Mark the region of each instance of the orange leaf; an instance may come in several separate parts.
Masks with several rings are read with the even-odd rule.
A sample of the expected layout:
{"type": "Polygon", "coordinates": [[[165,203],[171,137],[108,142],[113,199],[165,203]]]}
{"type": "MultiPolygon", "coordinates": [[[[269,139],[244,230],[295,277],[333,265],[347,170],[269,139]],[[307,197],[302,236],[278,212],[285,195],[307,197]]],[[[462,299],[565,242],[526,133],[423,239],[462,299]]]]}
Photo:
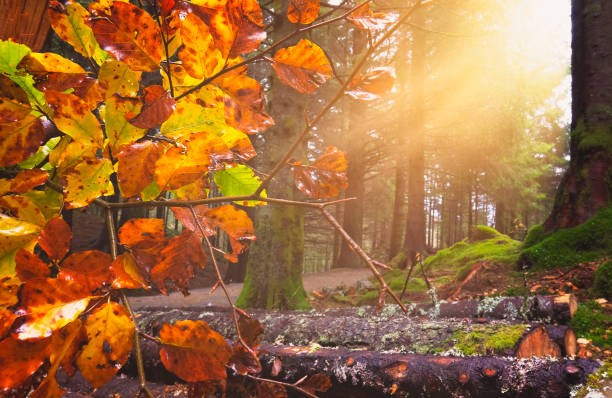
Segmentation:
{"type": "Polygon", "coordinates": [[[49,277],[50,271],[47,265],[36,255],[22,248],[17,251],[15,258],[16,267],[15,268],[17,275],[22,282],[25,282],[32,279],[49,277]]]}
{"type": "Polygon", "coordinates": [[[178,55],[186,72],[192,77],[196,79],[208,78],[223,67],[223,59],[220,51],[215,46],[213,38],[207,25],[199,18],[193,14],[187,14],[180,27],[181,37],[183,46],[178,50],[178,55]]]}
{"type": "Polygon", "coordinates": [[[145,282],[145,277],[139,268],[133,255],[128,252],[119,255],[113,262],[110,268],[115,277],[112,286],[117,289],[124,288],[132,289],[141,288],[149,289],[151,287],[145,282]]]}
{"type": "Polygon", "coordinates": [[[225,111],[225,118],[228,124],[247,134],[256,134],[264,131],[268,128],[275,124],[273,119],[265,113],[265,109],[266,103],[263,89],[257,81],[245,75],[237,75],[233,76],[224,76],[215,80],[214,83],[224,91],[226,95],[224,99],[225,111]]]}
{"type": "Polygon", "coordinates": [[[292,164],[293,175],[297,188],[309,197],[316,198],[328,198],[333,197],[339,194],[339,190],[348,187],[348,181],[346,175],[347,162],[344,153],[333,147],[328,147],[325,153],[318,158],[310,165],[301,165],[297,163],[292,164]]]}
{"type": "MultiPolygon", "coordinates": [[[[23,88],[6,76],[0,74],[0,91],[3,97],[11,100],[17,103],[22,104],[29,107],[29,100],[26,93],[23,88]]],[[[6,121],[5,123],[11,121],[6,121]]],[[[18,120],[22,118],[16,119],[18,120]]]]}
{"type": "Polygon", "coordinates": [[[204,178],[200,178],[189,184],[183,186],[177,189],[173,190],[173,194],[180,200],[196,200],[203,199],[207,197],[207,190],[210,186],[209,180],[205,177],[204,178]]]}
{"type": "Polygon", "coordinates": [[[105,99],[105,95],[106,91],[100,84],[98,80],[91,77],[86,77],[80,86],[75,87],[74,94],[80,98],[82,98],[90,111],[96,109],[101,102],[105,99]]]}
{"type": "Polygon", "coordinates": [[[0,167],[12,166],[19,163],[35,153],[45,137],[43,126],[39,118],[28,114],[26,117],[16,122],[0,124],[0,167]]]}
{"type": "Polygon", "coordinates": [[[22,340],[33,339],[50,336],[56,330],[61,328],[74,320],[87,306],[91,298],[87,289],[78,283],[61,279],[43,278],[25,282],[21,291],[21,306],[17,313],[25,316],[26,322],[17,329],[18,338],[22,340]]]}
{"type": "Polygon", "coordinates": [[[133,125],[140,128],[153,128],[158,127],[171,116],[176,106],[176,102],[171,96],[169,92],[159,85],[153,85],[144,88],[144,104],[140,112],[136,117],[135,117],[128,121],[133,125]]]}
{"type": "Polygon", "coordinates": [[[2,93],[0,97],[0,123],[11,123],[16,122],[26,117],[32,110],[26,93],[21,87],[4,75],[0,75],[0,93],[2,93]]]}
{"type": "Polygon", "coordinates": [[[38,237],[38,243],[51,259],[57,261],[61,260],[69,251],[72,238],[72,233],[68,224],[61,217],[55,217],[48,221],[38,237]]]}
{"type": "Polygon", "coordinates": [[[118,167],[117,171],[121,193],[125,197],[131,197],[139,194],[154,181],[155,162],[159,159],[162,153],[158,144],[151,141],[143,141],[145,142],[135,143],[125,146],[121,152],[117,155],[118,161],[118,167]]]}
{"type": "Polygon", "coordinates": [[[288,11],[288,18],[292,23],[309,24],[315,21],[319,13],[320,7],[320,0],[290,0],[288,11]]]}
{"type": "Polygon", "coordinates": [[[11,277],[7,276],[0,279],[0,306],[8,307],[13,305],[18,302],[17,292],[18,293],[22,282],[18,279],[12,276],[11,277]]]}
{"type": "Polygon", "coordinates": [[[360,100],[369,101],[377,99],[391,90],[394,84],[395,77],[393,69],[388,67],[373,68],[371,71],[364,75],[356,76],[349,85],[344,93],[355,99],[360,100]]]}
{"type": "Polygon", "coordinates": [[[122,245],[133,246],[144,241],[155,241],[164,239],[164,223],[162,219],[129,219],[119,230],[119,240],[122,245]]]}
{"type": "Polygon", "coordinates": [[[0,341],[0,369],[3,369],[0,373],[0,392],[6,392],[10,389],[21,385],[43,364],[44,360],[48,355],[47,350],[50,339],[45,339],[32,342],[23,341],[10,337],[0,341]]]}
{"type": "Polygon", "coordinates": [[[77,364],[83,376],[94,387],[102,386],[112,379],[120,368],[124,365],[132,348],[135,325],[128,312],[121,304],[110,302],[103,305],[90,314],[84,324],[87,335],[88,341],[77,358],[77,364]]]}
{"type": "Polygon", "coordinates": [[[376,13],[370,10],[369,3],[365,3],[365,4],[352,13],[347,19],[361,29],[371,31],[378,31],[386,29],[390,25],[394,23],[396,19],[392,14],[376,13]]]}
{"type": "Polygon", "coordinates": [[[40,169],[33,169],[29,170],[23,170],[16,175],[13,179],[9,180],[0,179],[0,195],[10,192],[19,193],[19,194],[27,192],[33,188],[45,183],[48,178],[48,172],[40,169]],[[6,184],[2,183],[6,181],[6,184]]]}
{"type": "Polygon", "coordinates": [[[127,64],[134,70],[152,72],[158,69],[163,53],[160,31],[152,17],[143,10],[131,4],[122,2],[114,2],[110,7],[110,16],[96,10],[97,17],[91,19],[89,23],[100,46],[111,54],[114,58],[127,64]]]}
{"type": "Polygon", "coordinates": [[[12,311],[2,307],[0,307],[0,340],[5,338],[9,332],[12,328],[13,324],[18,317],[19,316],[12,311]]]}
{"type": "Polygon", "coordinates": [[[297,45],[292,47],[281,49],[276,53],[272,64],[280,81],[285,84],[292,87],[301,93],[308,94],[312,94],[319,87],[332,77],[332,69],[328,59],[320,47],[306,39],[302,39],[297,45]]]}
{"type": "Polygon", "coordinates": [[[79,65],[55,53],[36,53],[32,52],[25,56],[17,66],[23,68],[28,72],[34,76],[36,83],[35,87],[42,91],[49,90],[62,91],[81,86],[87,76],[87,72],[79,65]]]}
{"type": "Polygon", "coordinates": [[[157,265],[151,270],[151,277],[162,293],[166,294],[167,290],[166,280],[171,280],[176,288],[180,288],[184,295],[188,295],[187,283],[194,275],[195,267],[204,268],[206,261],[206,255],[202,247],[201,241],[192,231],[185,229],[179,236],[172,238],[161,252],[161,259],[157,265]]]}
{"type": "Polygon", "coordinates": [[[177,321],[175,325],[164,324],[160,331],[160,338],[163,345],[160,351],[161,360],[165,367],[182,379],[188,382],[194,382],[212,380],[221,380],[226,378],[225,366],[231,355],[231,348],[220,334],[210,329],[207,323],[202,321],[177,321]]]}
{"type": "Polygon", "coordinates": [[[109,254],[96,250],[89,250],[71,254],[62,262],[58,276],[58,279],[63,279],[76,282],[80,285],[87,288],[91,292],[110,284],[112,280],[112,274],[110,270],[111,258],[109,254]]]}

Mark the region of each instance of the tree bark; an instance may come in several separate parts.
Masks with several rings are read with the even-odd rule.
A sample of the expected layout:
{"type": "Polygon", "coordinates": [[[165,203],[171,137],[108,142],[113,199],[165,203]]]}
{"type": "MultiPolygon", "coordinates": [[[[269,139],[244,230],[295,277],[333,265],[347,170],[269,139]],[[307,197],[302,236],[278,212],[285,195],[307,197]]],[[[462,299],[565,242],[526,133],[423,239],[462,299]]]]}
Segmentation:
{"type": "Polygon", "coordinates": [[[584,222],[594,215],[599,209],[609,206],[612,201],[612,169],[612,67],[609,60],[612,56],[612,23],[612,3],[598,0],[572,0],[572,133],[570,137],[570,164],[558,188],[552,212],[544,224],[546,231],[572,227],[584,222]]]}
{"type": "Polygon", "coordinates": [[[15,42],[24,44],[34,51],[40,51],[43,47],[50,28],[50,21],[47,15],[47,0],[0,0],[0,40],[5,40],[12,38],[15,42]]]}

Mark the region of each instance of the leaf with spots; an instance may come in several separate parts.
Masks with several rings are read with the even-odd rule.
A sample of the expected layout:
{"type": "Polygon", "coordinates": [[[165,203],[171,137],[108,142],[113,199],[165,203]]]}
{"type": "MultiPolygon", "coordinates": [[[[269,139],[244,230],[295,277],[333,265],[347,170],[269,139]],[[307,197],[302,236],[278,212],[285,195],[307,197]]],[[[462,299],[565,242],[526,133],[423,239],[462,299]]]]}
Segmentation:
{"type": "Polygon", "coordinates": [[[136,263],[134,256],[130,252],[126,252],[119,255],[113,262],[110,267],[112,274],[113,272],[114,278],[112,284],[113,288],[120,289],[124,288],[131,289],[142,288],[149,289],[151,288],[147,282],[145,276],[136,263]]]}
{"type": "Polygon", "coordinates": [[[0,307],[9,307],[15,305],[19,300],[17,296],[20,289],[21,281],[17,277],[13,276],[3,276],[0,280],[0,307]]]}
{"type": "Polygon", "coordinates": [[[32,190],[20,195],[27,198],[40,210],[47,221],[56,216],[60,211],[63,204],[63,198],[62,194],[49,187],[46,187],[42,190],[32,190]]]}
{"type": "Polygon", "coordinates": [[[40,368],[48,354],[48,346],[51,339],[45,339],[34,341],[22,341],[12,337],[8,337],[0,342],[0,369],[3,369],[0,373],[0,393],[9,393],[10,389],[21,386],[30,376],[40,368]]]}
{"type": "Polygon", "coordinates": [[[70,249],[70,246],[73,235],[69,225],[60,217],[55,217],[48,221],[38,237],[38,243],[40,246],[47,254],[51,260],[56,261],[63,259],[70,249]]]}
{"type": "MultiPolygon", "coordinates": [[[[5,76],[20,87],[27,94],[28,100],[31,104],[36,105],[46,110],[45,95],[34,87],[35,82],[32,76],[24,71],[16,69],[19,63],[26,55],[30,53],[30,49],[24,45],[16,43],[11,40],[0,40],[0,74],[5,76]]],[[[3,88],[7,85],[3,83],[0,87],[3,88]]],[[[3,96],[9,92],[2,91],[3,96]]]]}
{"type": "Polygon", "coordinates": [[[76,2],[68,1],[63,5],[57,1],[52,1],[49,3],[48,14],[51,26],[58,36],[63,40],[73,46],[74,50],[82,55],[86,58],[91,58],[100,65],[108,54],[101,49],[95,38],[92,29],[86,24],[91,14],[82,6],[76,2]]]}
{"type": "Polygon", "coordinates": [[[359,28],[365,30],[374,32],[384,30],[390,25],[396,22],[397,18],[389,13],[372,12],[369,7],[369,3],[363,3],[365,4],[356,10],[346,19],[348,20],[359,28]]]}
{"type": "Polygon", "coordinates": [[[164,324],[159,332],[162,345],[160,352],[161,361],[167,369],[189,383],[211,380],[223,380],[227,377],[225,367],[231,355],[231,348],[220,334],[214,331],[203,321],[177,321],[175,325],[164,324]]]}
{"type": "Polygon", "coordinates": [[[38,53],[32,52],[23,58],[18,66],[24,69],[33,76],[36,82],[36,88],[42,91],[50,90],[59,91],[63,91],[83,85],[88,73],[79,65],[55,53],[38,53]]]}
{"type": "Polygon", "coordinates": [[[332,77],[332,70],[331,65],[322,49],[315,44],[303,38],[296,46],[280,49],[275,55],[272,64],[280,81],[289,86],[304,94],[312,94],[319,87],[332,77]]]}
{"type": "Polygon", "coordinates": [[[231,128],[224,132],[224,133],[221,137],[231,151],[236,155],[238,159],[245,162],[251,159],[257,155],[250,139],[247,135],[236,129],[231,129],[231,128]]]}
{"type": "Polygon", "coordinates": [[[167,240],[164,236],[164,224],[162,219],[131,219],[124,224],[119,230],[119,239],[121,244],[128,246],[132,254],[137,265],[144,275],[149,275],[152,269],[159,261],[162,251],[167,244],[167,240]]]}
{"type": "Polygon", "coordinates": [[[49,176],[47,171],[39,169],[34,169],[30,170],[21,170],[13,179],[0,179],[0,195],[3,195],[8,192],[17,193],[24,193],[36,187],[45,183],[49,176]]]}
{"type": "Polygon", "coordinates": [[[143,105],[139,114],[128,121],[132,124],[137,127],[146,129],[158,127],[170,117],[174,111],[176,104],[175,100],[171,96],[169,92],[159,85],[153,85],[144,88],[143,105]]]}
{"type": "Polygon", "coordinates": [[[110,176],[113,172],[113,167],[109,159],[86,158],[63,172],[62,179],[64,187],[64,197],[67,204],[67,208],[73,208],[84,207],[100,196],[111,195],[115,192],[110,181],[110,176]]]}
{"type": "Polygon", "coordinates": [[[122,2],[114,2],[110,7],[110,15],[96,12],[96,18],[89,19],[89,23],[100,46],[117,60],[126,63],[132,70],[152,72],[158,69],[163,55],[163,48],[159,29],[153,18],[143,10],[131,4],[122,2]]]}
{"type": "Polygon", "coordinates": [[[24,316],[25,321],[17,330],[17,337],[22,340],[37,339],[50,336],[55,331],[75,320],[87,307],[91,298],[89,290],[85,287],[76,282],[67,280],[50,278],[39,279],[24,282],[20,295],[21,297],[20,307],[17,313],[24,316]]]}
{"type": "Polygon", "coordinates": [[[188,295],[187,282],[192,279],[196,268],[204,268],[206,263],[206,256],[201,241],[192,231],[185,229],[180,235],[171,239],[161,252],[161,258],[159,262],[151,271],[151,277],[154,282],[162,293],[167,294],[168,286],[166,281],[170,280],[176,288],[180,289],[184,295],[188,295]]]}
{"type": "Polygon", "coordinates": [[[67,94],[54,91],[47,91],[45,94],[47,101],[54,112],[53,120],[58,129],[69,136],[73,139],[85,145],[94,146],[98,148],[102,148],[103,134],[100,124],[97,119],[89,109],[88,104],[74,94],[67,94]]]}
{"type": "Polygon", "coordinates": [[[21,162],[36,152],[38,148],[42,143],[45,135],[40,119],[32,115],[28,115],[17,122],[0,124],[0,167],[12,166],[21,162]]]}
{"type": "Polygon", "coordinates": [[[209,30],[208,26],[198,17],[194,14],[190,13],[182,21],[180,27],[182,46],[178,51],[178,55],[186,72],[192,77],[196,79],[208,78],[223,68],[224,61],[220,50],[216,48],[213,37],[209,30]]]}
{"type": "Polygon", "coordinates": [[[310,165],[301,165],[298,161],[292,164],[293,175],[297,188],[309,197],[318,199],[323,198],[330,198],[338,195],[341,189],[348,187],[348,180],[346,176],[347,162],[343,152],[334,147],[328,147],[325,153],[318,158],[310,165]]]}
{"type": "Polygon", "coordinates": [[[131,144],[141,138],[146,134],[146,129],[140,128],[135,126],[129,122],[127,116],[138,114],[143,106],[137,98],[125,98],[114,95],[106,100],[106,106],[101,115],[105,123],[106,132],[112,152],[115,156],[126,145],[131,144]]]}
{"type": "Polygon", "coordinates": [[[157,184],[164,190],[167,186],[171,189],[175,189],[193,182],[200,178],[210,170],[214,170],[223,167],[223,162],[233,161],[233,155],[223,140],[214,134],[203,130],[202,132],[186,135],[177,140],[183,147],[170,147],[160,158],[156,163],[155,173],[157,184]]]}
{"type": "MultiPolygon", "coordinates": [[[[224,196],[245,196],[252,195],[258,189],[261,184],[261,180],[257,177],[252,169],[248,166],[239,164],[235,167],[229,168],[215,172],[214,180],[219,189],[224,196]]],[[[266,202],[251,200],[246,201],[240,201],[234,202],[240,205],[247,206],[252,206],[265,205],[266,202]]],[[[266,191],[264,190],[261,194],[262,197],[266,197],[266,191]]]]}
{"type": "Polygon", "coordinates": [[[83,158],[91,158],[96,156],[97,148],[94,146],[84,144],[80,142],[74,141],[69,136],[63,136],[58,144],[49,154],[49,163],[58,169],[56,171],[58,175],[62,175],[64,171],[78,164],[83,158]]]}
{"type": "Polygon", "coordinates": [[[79,252],[73,253],[62,262],[57,278],[76,282],[87,289],[92,292],[111,284],[113,277],[110,267],[112,261],[109,254],[96,250],[88,250],[79,252]]]}
{"type": "MultiPolygon", "coordinates": [[[[0,92],[3,94],[0,97],[0,123],[13,123],[23,119],[32,112],[32,109],[27,101],[27,96],[24,101],[26,102],[10,97],[11,93],[3,91],[4,87],[0,84],[0,92]]],[[[2,80],[0,82],[7,80],[12,83],[9,79],[1,75],[2,80]]],[[[15,85],[15,89],[23,91],[19,86],[15,85]]]]}
{"type": "Polygon", "coordinates": [[[375,100],[391,91],[395,81],[394,70],[389,67],[381,67],[373,69],[369,72],[363,75],[357,76],[350,83],[345,93],[351,97],[358,100],[369,101],[375,100]]]}
{"type": "Polygon", "coordinates": [[[206,175],[202,178],[197,179],[193,182],[172,191],[175,197],[180,200],[198,200],[205,199],[208,195],[210,187],[210,183],[206,175]]]}
{"type": "Polygon", "coordinates": [[[23,195],[7,195],[0,197],[0,211],[14,216],[20,219],[40,226],[44,226],[46,222],[45,216],[41,210],[30,198],[23,195]]]}
{"type": "Polygon", "coordinates": [[[292,23],[309,24],[315,21],[319,13],[320,7],[320,0],[290,0],[288,11],[288,18],[292,23]]]}
{"type": "Polygon", "coordinates": [[[92,111],[96,109],[105,98],[106,90],[100,85],[98,80],[92,77],[86,77],[81,85],[74,88],[74,94],[82,99],[87,105],[89,110],[92,111]]]}
{"type": "MultiPolygon", "coordinates": [[[[38,225],[32,224],[0,213],[0,258],[10,254],[11,252],[15,252],[20,248],[24,248],[30,246],[36,241],[40,228],[38,225]]],[[[11,274],[11,270],[4,269],[0,268],[0,275],[11,274]]]]}
{"type": "Polygon", "coordinates": [[[110,302],[104,304],[91,313],[85,321],[84,325],[88,341],[77,358],[77,364],[84,378],[94,387],[99,387],[111,380],[127,360],[132,348],[135,327],[134,323],[125,307],[115,302],[110,302]]]}
{"type": "Polygon", "coordinates": [[[154,170],[156,161],[160,158],[162,152],[157,143],[150,141],[144,141],[139,143],[134,143],[123,147],[123,150],[117,155],[118,161],[118,167],[117,171],[120,189],[123,196],[127,198],[138,195],[155,180],[154,170]]]}
{"type": "Polygon", "coordinates": [[[142,72],[131,70],[128,65],[122,62],[110,59],[101,65],[98,75],[98,80],[100,85],[105,91],[106,98],[112,97],[115,94],[121,97],[136,97],[139,90],[141,76],[142,72]]]}
{"type": "Polygon", "coordinates": [[[225,117],[228,124],[247,134],[255,134],[263,132],[274,124],[273,119],[265,113],[265,108],[266,104],[264,92],[262,87],[256,80],[244,75],[238,75],[234,76],[222,76],[213,82],[224,91],[225,95],[224,99],[225,113],[225,117]]]}
{"type": "Polygon", "coordinates": [[[228,363],[228,367],[236,373],[240,375],[253,374],[259,374],[262,370],[261,364],[255,352],[247,350],[239,343],[235,343],[233,346],[233,351],[228,363]]]}
{"type": "Polygon", "coordinates": [[[46,264],[35,254],[21,248],[16,252],[15,261],[16,265],[15,268],[17,276],[23,282],[33,279],[50,277],[50,270],[47,264],[46,264]]]}
{"type": "Polygon", "coordinates": [[[4,339],[9,333],[12,328],[15,321],[19,316],[12,311],[4,307],[0,307],[0,340],[4,339]]]}

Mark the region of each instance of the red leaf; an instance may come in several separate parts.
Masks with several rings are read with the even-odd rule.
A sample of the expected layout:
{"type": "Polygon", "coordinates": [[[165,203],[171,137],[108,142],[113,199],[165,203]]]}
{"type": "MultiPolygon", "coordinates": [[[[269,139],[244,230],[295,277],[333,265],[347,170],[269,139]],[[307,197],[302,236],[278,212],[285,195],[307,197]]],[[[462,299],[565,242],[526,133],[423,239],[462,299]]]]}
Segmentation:
{"type": "Polygon", "coordinates": [[[339,190],[348,187],[348,181],[346,175],[347,162],[344,153],[333,147],[328,147],[325,153],[318,158],[310,165],[302,165],[298,162],[292,164],[293,174],[296,185],[298,189],[308,196],[314,198],[328,198],[333,197],[339,194],[339,190]]]}
{"type": "Polygon", "coordinates": [[[144,88],[144,105],[138,115],[130,120],[129,120],[132,125],[141,128],[154,128],[160,126],[163,122],[167,120],[174,111],[176,104],[175,100],[171,96],[169,92],[159,85],[154,85],[144,88]]]}
{"type": "Polygon", "coordinates": [[[55,261],[59,261],[68,253],[73,235],[68,224],[61,217],[55,217],[48,221],[38,237],[38,243],[51,259],[55,261]]]}
{"type": "Polygon", "coordinates": [[[72,254],[63,261],[57,278],[78,282],[81,286],[85,287],[91,292],[110,284],[112,280],[112,274],[110,270],[111,258],[109,254],[96,250],[89,250],[72,254]]]}
{"type": "Polygon", "coordinates": [[[22,248],[17,251],[15,258],[16,267],[15,268],[17,275],[22,282],[25,282],[32,279],[49,277],[50,271],[47,265],[39,257],[33,254],[22,248]]]}
{"type": "Polygon", "coordinates": [[[26,342],[10,337],[0,341],[0,369],[3,369],[0,373],[0,392],[6,392],[10,389],[21,385],[43,364],[44,360],[48,355],[47,350],[50,339],[45,339],[32,342],[26,342]]]}
{"type": "Polygon", "coordinates": [[[131,197],[139,194],[155,180],[154,169],[155,171],[155,163],[160,157],[162,153],[161,149],[157,143],[150,141],[145,141],[138,143],[134,143],[124,147],[122,151],[117,155],[118,161],[118,167],[117,171],[121,193],[125,197],[131,197]]]}

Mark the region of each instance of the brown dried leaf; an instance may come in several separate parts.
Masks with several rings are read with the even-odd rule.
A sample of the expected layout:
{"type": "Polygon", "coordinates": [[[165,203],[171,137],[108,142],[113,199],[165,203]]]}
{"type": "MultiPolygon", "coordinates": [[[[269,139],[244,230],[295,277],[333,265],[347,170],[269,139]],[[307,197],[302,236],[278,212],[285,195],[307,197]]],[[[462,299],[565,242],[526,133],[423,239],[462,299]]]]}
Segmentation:
{"type": "Polygon", "coordinates": [[[288,18],[292,23],[309,24],[315,21],[319,13],[320,7],[320,0],[290,0],[290,4],[288,10],[288,18]]]}
{"type": "Polygon", "coordinates": [[[158,127],[172,115],[176,106],[176,102],[172,97],[169,92],[159,85],[153,85],[144,88],[144,104],[139,114],[128,121],[132,124],[137,127],[145,129],[158,127]]]}

